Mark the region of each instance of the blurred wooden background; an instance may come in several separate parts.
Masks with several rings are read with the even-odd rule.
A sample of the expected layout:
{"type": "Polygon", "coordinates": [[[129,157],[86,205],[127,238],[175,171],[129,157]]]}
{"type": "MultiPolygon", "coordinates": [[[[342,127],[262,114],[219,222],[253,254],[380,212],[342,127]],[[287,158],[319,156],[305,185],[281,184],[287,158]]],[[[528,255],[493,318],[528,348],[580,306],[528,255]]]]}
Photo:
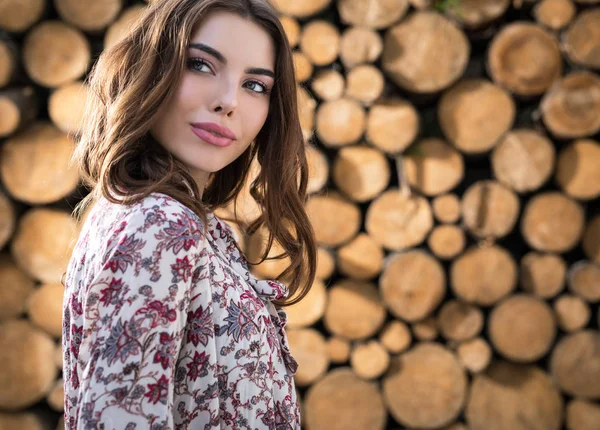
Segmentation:
{"type": "MultiPolygon", "coordinates": [[[[318,279],[304,301],[287,309],[289,346],[300,365],[295,380],[302,399],[303,425],[309,429],[600,430],[600,35],[600,0],[273,0],[294,50],[302,128],[309,146],[311,174],[308,209],[319,243],[318,279]]],[[[118,41],[148,5],[140,0],[0,0],[0,347],[0,429],[55,429],[63,408],[60,339],[63,286],[59,283],[80,226],[70,216],[70,210],[87,192],[78,186],[77,172],[67,166],[74,144],[66,134],[77,131],[87,90],[83,82],[97,55],[118,41]]],[[[242,224],[257,215],[252,199],[244,193],[238,225],[232,224],[250,260],[257,258],[264,243],[264,232],[245,238],[242,224]]],[[[287,263],[269,260],[255,269],[257,277],[276,277],[287,263]]]]}

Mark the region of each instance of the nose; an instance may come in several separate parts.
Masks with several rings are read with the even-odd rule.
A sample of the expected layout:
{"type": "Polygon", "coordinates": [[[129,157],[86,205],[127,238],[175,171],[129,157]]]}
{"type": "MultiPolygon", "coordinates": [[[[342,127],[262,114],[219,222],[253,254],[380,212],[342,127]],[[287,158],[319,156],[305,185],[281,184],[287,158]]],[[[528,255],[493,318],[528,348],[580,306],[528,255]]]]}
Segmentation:
{"type": "Polygon", "coordinates": [[[233,115],[237,109],[238,101],[237,84],[227,82],[222,84],[216,93],[215,101],[214,99],[212,109],[213,112],[222,113],[228,116],[233,115]]]}

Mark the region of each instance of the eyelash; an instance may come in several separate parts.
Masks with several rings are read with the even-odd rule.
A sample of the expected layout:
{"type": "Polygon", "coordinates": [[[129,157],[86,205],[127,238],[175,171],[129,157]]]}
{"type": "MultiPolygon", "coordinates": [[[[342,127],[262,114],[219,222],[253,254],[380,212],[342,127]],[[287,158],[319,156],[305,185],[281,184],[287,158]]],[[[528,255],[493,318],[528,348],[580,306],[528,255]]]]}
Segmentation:
{"type": "MultiPolygon", "coordinates": [[[[205,65],[210,68],[211,68],[209,63],[205,60],[200,58],[190,58],[187,63],[188,64],[188,68],[193,68],[194,65],[205,65]]],[[[269,95],[271,90],[269,89],[267,85],[260,81],[256,80],[250,80],[246,82],[257,84],[263,87],[263,91],[262,92],[258,92],[253,90],[250,90],[258,94],[265,95],[269,95]]]]}

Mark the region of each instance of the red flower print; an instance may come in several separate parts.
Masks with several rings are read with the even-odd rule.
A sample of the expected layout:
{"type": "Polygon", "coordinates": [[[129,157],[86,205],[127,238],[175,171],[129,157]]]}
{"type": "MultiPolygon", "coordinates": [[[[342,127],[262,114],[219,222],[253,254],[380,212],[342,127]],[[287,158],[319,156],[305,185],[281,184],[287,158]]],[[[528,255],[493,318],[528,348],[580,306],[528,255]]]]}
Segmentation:
{"type": "MultiPolygon", "coordinates": [[[[193,362],[191,362],[186,365],[189,369],[187,374],[194,382],[200,375],[202,371],[209,360],[209,354],[208,356],[204,350],[200,355],[196,350],[194,355],[193,362]]],[[[202,374],[206,374],[206,370],[202,374]]]]}
{"type": "Polygon", "coordinates": [[[195,312],[189,311],[188,314],[188,330],[187,341],[193,343],[195,347],[201,342],[205,347],[208,343],[209,339],[214,336],[214,331],[212,309],[208,306],[205,311],[200,305],[195,312]]]}
{"type": "Polygon", "coordinates": [[[161,363],[163,369],[167,369],[172,358],[175,354],[176,350],[174,340],[174,336],[169,334],[163,331],[160,335],[160,348],[156,352],[154,356],[154,363],[161,363]]]}
{"type": "Polygon", "coordinates": [[[148,384],[148,392],[144,396],[148,398],[151,403],[154,404],[160,402],[165,405],[167,401],[169,379],[163,374],[156,384],[148,384]]]}
{"type": "Polygon", "coordinates": [[[121,292],[123,285],[122,280],[118,279],[112,278],[108,287],[101,290],[101,296],[100,300],[103,304],[107,306],[110,304],[115,304],[118,300],[119,293],[121,292]]]}

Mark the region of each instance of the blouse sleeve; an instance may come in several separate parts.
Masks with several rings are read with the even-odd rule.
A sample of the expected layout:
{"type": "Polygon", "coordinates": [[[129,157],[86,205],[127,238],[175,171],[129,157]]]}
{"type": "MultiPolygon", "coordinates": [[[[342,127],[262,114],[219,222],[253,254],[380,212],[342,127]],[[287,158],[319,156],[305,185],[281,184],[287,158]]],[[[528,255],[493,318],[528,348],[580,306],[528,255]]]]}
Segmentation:
{"type": "MultiPolygon", "coordinates": [[[[210,285],[203,266],[204,257],[201,225],[186,212],[164,217],[139,213],[121,224],[116,235],[107,241],[114,245],[84,296],[85,306],[83,336],[79,351],[79,362],[81,374],[78,428],[175,429],[174,391],[183,387],[176,385],[178,358],[184,341],[195,334],[186,332],[187,319],[194,319],[194,313],[190,311],[190,303],[203,310],[202,329],[204,343],[197,343],[196,351],[206,357],[208,362],[216,361],[210,285]]],[[[215,419],[216,411],[210,410],[216,403],[207,400],[206,424],[215,419]]],[[[206,386],[216,386],[215,374],[204,371],[206,386]]],[[[184,363],[179,365],[187,370],[191,367],[184,363]]],[[[203,369],[213,369],[212,365],[203,369]]]]}

